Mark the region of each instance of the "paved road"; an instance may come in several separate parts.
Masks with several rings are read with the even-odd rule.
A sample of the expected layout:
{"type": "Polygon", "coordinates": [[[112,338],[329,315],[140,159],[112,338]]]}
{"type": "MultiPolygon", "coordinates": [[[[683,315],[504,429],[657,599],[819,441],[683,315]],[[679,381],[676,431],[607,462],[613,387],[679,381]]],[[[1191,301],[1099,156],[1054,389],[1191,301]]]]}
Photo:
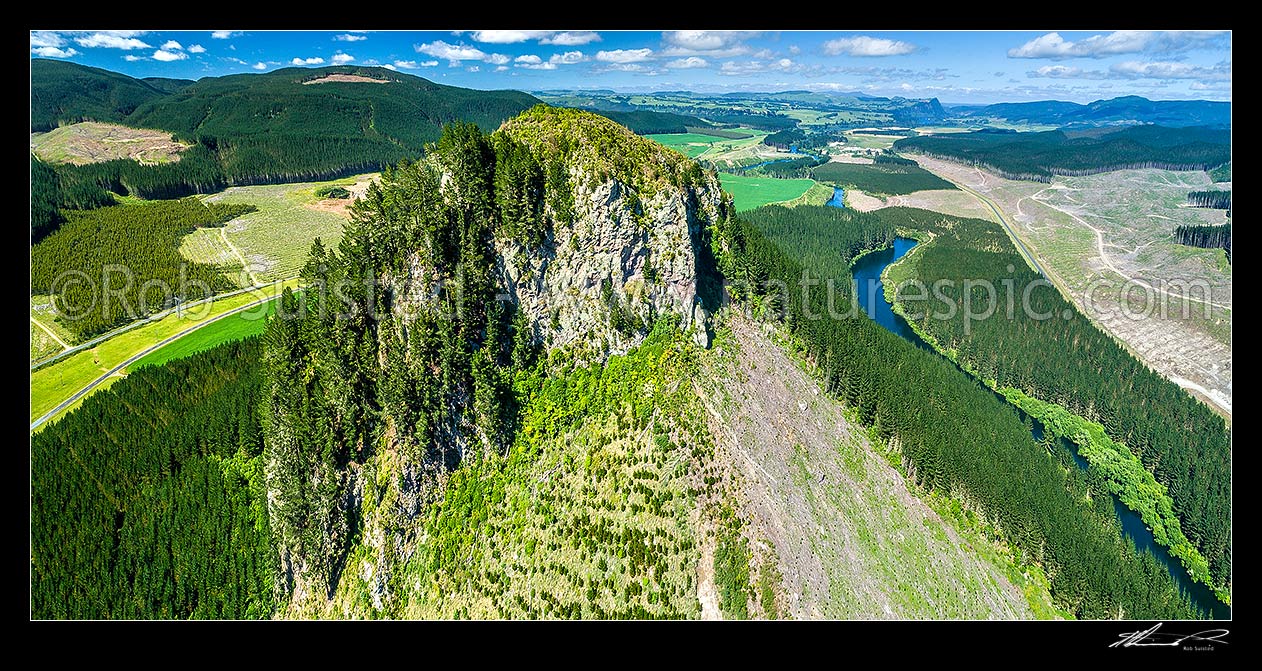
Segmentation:
{"type": "Polygon", "coordinates": [[[104,373],[47,413],[31,423],[30,428],[32,432],[41,425],[78,400],[88,394],[104,381],[129,365],[158,349],[199,329],[224,318],[244,311],[275,299],[273,296],[247,304],[197,323],[151,346],[132,356],[108,371],[104,373]]]}
{"type": "Polygon", "coordinates": [[[1020,238],[1015,232],[1000,209],[992,200],[967,186],[954,180],[946,178],[959,188],[973,196],[989,207],[996,216],[1026,260],[1040,275],[1046,277],[1046,273],[1041,268],[1033,255],[1026,248],[1020,238]]]}
{"type": "Polygon", "coordinates": [[[40,360],[31,364],[31,370],[34,371],[80,351],[94,347],[104,341],[143,325],[155,323],[178,310],[187,310],[205,303],[215,301],[248,292],[262,290],[296,278],[298,276],[292,276],[266,284],[249,287],[215,295],[210,297],[171,308],[137,320],[87,341],[68,348],[48,358],[40,360]]]}

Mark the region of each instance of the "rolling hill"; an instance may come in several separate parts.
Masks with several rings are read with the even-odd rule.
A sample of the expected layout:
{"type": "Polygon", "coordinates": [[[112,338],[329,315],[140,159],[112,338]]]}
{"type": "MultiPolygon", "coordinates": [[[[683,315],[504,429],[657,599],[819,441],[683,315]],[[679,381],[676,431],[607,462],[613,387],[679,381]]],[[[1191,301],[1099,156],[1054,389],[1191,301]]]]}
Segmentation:
{"type": "Polygon", "coordinates": [[[991,118],[1066,126],[1074,125],[1154,124],[1173,127],[1196,126],[1210,126],[1229,127],[1231,122],[1231,104],[1227,102],[1196,100],[1178,100],[1154,101],[1138,96],[1125,96],[1083,104],[1061,101],[1041,101],[1022,103],[1001,103],[962,111],[962,117],[991,118]]]}
{"type": "Polygon", "coordinates": [[[118,73],[68,62],[45,59],[32,59],[31,64],[31,132],[42,132],[51,130],[61,125],[87,120],[110,122],[123,122],[139,105],[164,97],[164,91],[149,83],[118,73]]]}
{"type": "Polygon", "coordinates": [[[1174,128],[1145,125],[1123,128],[1119,130],[1095,129],[1017,133],[989,129],[975,132],[920,136],[900,139],[894,145],[895,150],[915,152],[988,167],[1009,178],[1048,181],[1052,175],[1083,175],[1129,168],[1156,167],[1173,170],[1210,170],[1231,160],[1231,136],[1229,130],[1206,127],[1186,127],[1174,128]]]}
{"type": "Polygon", "coordinates": [[[81,195],[59,205],[72,208],[109,201],[100,190],[146,198],[172,198],[220,190],[226,186],[325,179],[371,170],[422,154],[425,143],[437,140],[443,125],[458,120],[470,121],[487,131],[539,101],[518,91],[481,91],[437,84],[418,77],[381,68],[341,66],[321,68],[286,68],[267,73],[207,77],[192,83],[181,80],[144,81],[96,68],[39,59],[32,61],[32,130],[49,130],[62,124],[90,120],[165,131],[192,145],[179,162],[149,167],[123,159],[78,166],[56,165],[61,192],[81,195]]]}
{"type": "Polygon", "coordinates": [[[336,66],[323,68],[286,68],[266,73],[205,78],[173,94],[140,107],[127,120],[127,124],[169,130],[188,137],[234,140],[252,136],[296,135],[339,138],[362,137],[375,142],[412,149],[438,138],[441,124],[460,119],[474,122],[486,130],[538,102],[530,95],[514,91],[480,91],[436,84],[422,78],[377,67],[336,66]]]}

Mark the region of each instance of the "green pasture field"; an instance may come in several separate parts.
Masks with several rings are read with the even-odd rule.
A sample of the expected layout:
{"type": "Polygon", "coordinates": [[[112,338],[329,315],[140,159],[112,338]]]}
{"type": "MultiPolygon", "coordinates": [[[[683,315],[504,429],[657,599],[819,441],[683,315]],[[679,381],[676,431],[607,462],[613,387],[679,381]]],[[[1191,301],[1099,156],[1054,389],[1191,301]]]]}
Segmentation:
{"type": "Polygon", "coordinates": [[[738,212],[752,209],[768,204],[794,200],[802,196],[816,184],[812,179],[780,179],[768,177],[758,177],[740,176],[728,173],[719,173],[723,189],[732,194],[735,207],[738,212]]]}

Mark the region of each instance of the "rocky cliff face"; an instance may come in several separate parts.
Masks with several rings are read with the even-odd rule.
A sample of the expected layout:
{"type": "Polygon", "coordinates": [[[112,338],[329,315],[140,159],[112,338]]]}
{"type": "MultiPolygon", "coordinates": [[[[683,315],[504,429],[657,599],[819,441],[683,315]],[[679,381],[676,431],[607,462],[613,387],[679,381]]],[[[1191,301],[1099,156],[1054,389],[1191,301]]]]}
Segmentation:
{"type": "Polygon", "coordinates": [[[376,309],[375,319],[339,318],[269,335],[273,357],[289,359],[288,372],[272,381],[273,418],[268,431],[269,502],[292,614],[327,613],[349,556],[373,603],[391,600],[394,581],[418,541],[416,520],[436,501],[447,474],[461,462],[507,453],[515,431],[513,373],[537,356],[522,352],[564,350],[570,358],[596,364],[639,345],[659,319],[671,320],[697,344],[708,347],[718,279],[710,247],[710,230],[729,213],[716,174],[602,117],[572,110],[537,108],[509,122],[490,138],[468,128],[443,140],[424,162],[389,173],[365,196],[338,252],[329,255],[330,278],[370,273],[379,279],[379,296],[363,298],[363,313],[376,309]]]}
{"type": "Polygon", "coordinates": [[[616,179],[590,185],[578,169],[571,176],[575,187],[573,221],[555,228],[548,243],[533,251],[512,240],[497,241],[502,283],[547,348],[574,347],[600,357],[623,352],[637,344],[656,317],[674,315],[701,347],[709,344],[710,309],[698,294],[698,267],[709,252],[704,243],[705,226],[721,216],[721,192],[716,182],[687,188],[661,190],[648,202],[630,196],[630,187],[616,179]]]}
{"type": "MultiPolygon", "coordinates": [[[[541,213],[550,228],[539,245],[512,235],[495,236],[495,278],[503,300],[509,300],[526,318],[535,340],[547,350],[565,348],[587,360],[600,361],[638,345],[657,318],[673,316],[700,346],[708,346],[713,299],[703,296],[714,275],[707,227],[726,216],[731,204],[725,204],[717,176],[698,170],[682,156],[635,135],[601,116],[583,114],[578,124],[557,123],[570,117],[572,110],[555,110],[507,123],[504,133],[529,147],[542,163],[562,166],[570,191],[563,208],[549,197],[541,213]],[[635,148],[630,152],[649,167],[615,164],[599,153],[606,133],[635,148]]],[[[392,284],[402,298],[396,311],[413,316],[443,280],[414,253],[405,271],[392,284]]],[[[451,183],[444,173],[444,190],[451,183]]]]}

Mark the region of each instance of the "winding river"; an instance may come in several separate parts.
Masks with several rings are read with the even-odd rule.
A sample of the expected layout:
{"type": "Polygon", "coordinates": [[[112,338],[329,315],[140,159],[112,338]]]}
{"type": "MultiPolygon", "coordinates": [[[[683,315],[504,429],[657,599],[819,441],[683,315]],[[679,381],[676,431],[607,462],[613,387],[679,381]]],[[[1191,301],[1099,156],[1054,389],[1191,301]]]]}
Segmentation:
{"type": "MultiPolygon", "coordinates": [[[[897,237],[892,247],[867,254],[859,258],[852,268],[859,305],[869,316],[886,329],[921,348],[938,354],[908,324],[902,317],[892,311],[892,306],[885,298],[881,277],[885,268],[900,259],[918,243],[914,240],[897,237]]],[[[1114,509],[1124,533],[1134,544],[1138,550],[1149,552],[1167,569],[1175,583],[1192,601],[1195,605],[1216,619],[1230,619],[1231,608],[1219,601],[1213,592],[1203,584],[1192,580],[1178,559],[1171,556],[1166,548],[1156,543],[1151,531],[1137,514],[1113,497],[1114,509]]],[[[1069,440],[1061,439],[1055,441],[1060,448],[1069,452],[1077,466],[1085,471],[1088,467],[1087,461],[1077,453],[1077,446],[1069,440]]],[[[1036,441],[1042,441],[1044,433],[1042,423],[1014,407],[1014,411],[1032,422],[1032,435],[1036,441]]]]}

